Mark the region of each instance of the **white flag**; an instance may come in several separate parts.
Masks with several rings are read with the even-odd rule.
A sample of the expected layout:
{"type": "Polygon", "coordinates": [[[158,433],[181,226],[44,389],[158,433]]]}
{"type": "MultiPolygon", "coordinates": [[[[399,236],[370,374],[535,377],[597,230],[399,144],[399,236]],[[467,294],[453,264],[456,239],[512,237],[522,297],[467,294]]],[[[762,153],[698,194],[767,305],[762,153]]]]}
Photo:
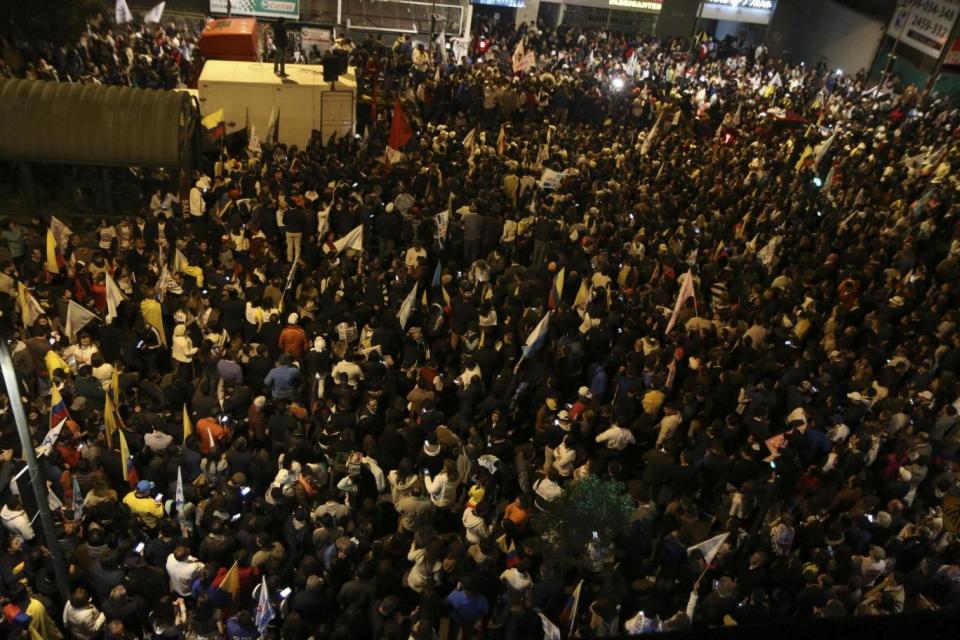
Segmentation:
{"type": "Polygon", "coordinates": [[[447,37],[444,29],[437,38],[436,42],[439,50],[437,55],[439,64],[446,64],[448,54],[447,51],[447,43],[446,41],[447,37]]]}
{"type": "Polygon", "coordinates": [[[416,300],[417,286],[415,283],[410,292],[403,301],[397,314],[397,317],[400,323],[402,329],[405,329],[416,300]]]}
{"type": "Polygon", "coordinates": [[[817,167],[823,161],[830,149],[837,135],[836,128],[833,133],[824,141],[817,146],[814,152],[814,167],[817,167]]]}
{"type": "Polygon", "coordinates": [[[54,427],[48,431],[40,445],[36,448],[35,452],[38,457],[42,457],[50,452],[55,444],[60,434],[62,429],[66,422],[66,418],[64,418],[54,427]]]}
{"type": "Polygon", "coordinates": [[[688,269],[688,271],[682,276],[683,280],[679,294],[665,332],[669,333],[675,325],[677,316],[688,298],[695,298],[694,284],[692,270],[688,269]]]}
{"type": "Polygon", "coordinates": [[[83,307],[71,299],[68,303],[65,330],[72,343],[76,341],[76,334],[94,320],[101,320],[97,315],[83,307]]]}
{"type": "Polygon", "coordinates": [[[544,189],[555,189],[560,185],[565,175],[563,172],[558,172],[548,168],[544,168],[539,181],[540,186],[544,189]]]}
{"type": "Polygon", "coordinates": [[[115,21],[118,25],[134,21],[133,20],[133,16],[127,4],[126,0],[117,0],[115,8],[115,21]]]}
{"type": "Polygon", "coordinates": [[[251,122],[249,133],[249,138],[247,150],[252,155],[261,153],[261,144],[256,132],[255,126],[251,122]]]}
{"type": "Polygon", "coordinates": [[[521,356],[515,368],[515,373],[519,368],[521,362],[528,356],[533,354],[542,344],[545,340],[549,329],[549,322],[552,312],[548,310],[545,315],[528,336],[525,342],[521,356]]]}
{"type": "Polygon", "coordinates": [[[275,612],[269,598],[269,591],[265,575],[263,575],[261,583],[257,606],[255,612],[255,623],[262,638],[268,628],[269,624],[275,616],[275,612]]]}
{"type": "Polygon", "coordinates": [[[541,620],[545,640],[561,640],[561,633],[560,628],[547,618],[542,612],[537,612],[541,620]]]}
{"type": "Polygon", "coordinates": [[[656,121],[649,131],[641,147],[640,154],[645,157],[649,152],[655,138],[658,132],[663,115],[663,111],[662,109],[656,121]]]}
{"type": "Polygon", "coordinates": [[[33,326],[38,318],[45,314],[44,309],[36,299],[29,291],[23,283],[16,283],[21,314],[21,316],[24,326],[29,327],[33,326]]]}
{"type": "Polygon", "coordinates": [[[709,565],[713,560],[728,537],[730,533],[724,533],[692,546],[687,549],[688,557],[695,551],[699,550],[703,556],[706,564],[709,565]]]}
{"type": "Polygon", "coordinates": [[[107,308],[106,321],[108,324],[118,316],[117,309],[119,305],[125,298],[118,286],[109,273],[105,274],[107,308]]]}
{"type": "Polygon", "coordinates": [[[147,12],[144,17],[144,23],[160,23],[165,6],[165,2],[160,2],[147,12]]]}
{"type": "Polygon", "coordinates": [[[363,251],[363,225],[358,225],[344,236],[344,237],[334,242],[338,254],[344,251],[344,249],[351,249],[357,251],[363,251]]]}
{"type": "Polygon", "coordinates": [[[71,229],[64,223],[52,215],[49,228],[53,234],[56,241],[57,247],[62,249],[66,247],[70,236],[74,234],[71,229]]]}
{"type": "Polygon", "coordinates": [[[156,288],[162,301],[167,293],[182,294],[182,289],[177,283],[169,272],[168,267],[164,265],[158,278],[156,288]]]}
{"type": "Polygon", "coordinates": [[[512,66],[514,73],[521,72],[524,68],[524,62],[525,50],[522,37],[518,42],[512,56],[512,66]]]}

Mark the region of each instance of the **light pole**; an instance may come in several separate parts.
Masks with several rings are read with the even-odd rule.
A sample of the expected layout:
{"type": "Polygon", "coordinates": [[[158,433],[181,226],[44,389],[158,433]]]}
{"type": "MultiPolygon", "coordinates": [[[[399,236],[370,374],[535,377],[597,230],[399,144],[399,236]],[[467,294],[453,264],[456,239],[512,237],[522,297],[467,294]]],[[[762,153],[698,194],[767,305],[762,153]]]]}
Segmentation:
{"type": "Polygon", "coordinates": [[[22,401],[14,367],[5,338],[0,338],[0,367],[14,417],[26,464],[38,509],[41,524],[47,547],[52,555],[54,572],[59,593],[64,603],[69,597],[69,582],[66,570],[66,566],[49,507],[46,484],[39,469],[22,401]]]}

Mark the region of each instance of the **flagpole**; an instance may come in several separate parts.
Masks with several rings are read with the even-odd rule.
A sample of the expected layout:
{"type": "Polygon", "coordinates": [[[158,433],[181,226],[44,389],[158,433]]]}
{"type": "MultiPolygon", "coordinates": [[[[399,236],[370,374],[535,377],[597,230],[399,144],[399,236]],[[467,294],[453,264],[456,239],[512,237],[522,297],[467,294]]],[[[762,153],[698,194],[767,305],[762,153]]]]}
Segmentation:
{"type": "Polygon", "coordinates": [[[0,366],[14,417],[25,461],[30,475],[30,481],[38,508],[41,524],[48,549],[52,555],[55,578],[60,597],[65,603],[68,598],[70,590],[65,561],[57,536],[49,506],[46,485],[40,472],[20,394],[14,366],[5,340],[0,340],[0,366]]]}

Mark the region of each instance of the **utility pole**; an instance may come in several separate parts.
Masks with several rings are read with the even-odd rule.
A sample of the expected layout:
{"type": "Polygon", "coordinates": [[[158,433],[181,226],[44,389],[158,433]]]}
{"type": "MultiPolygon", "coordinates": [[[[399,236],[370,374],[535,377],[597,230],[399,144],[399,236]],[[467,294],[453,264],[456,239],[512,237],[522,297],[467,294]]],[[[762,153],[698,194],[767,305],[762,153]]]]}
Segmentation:
{"type": "MultiPolygon", "coordinates": [[[[884,81],[889,77],[896,60],[896,52],[901,39],[908,23],[911,11],[908,9],[903,18],[903,22],[899,31],[894,40],[891,50],[888,55],[882,74],[882,81],[884,81]]],[[[901,4],[898,2],[894,10],[893,20],[900,14],[901,8],[901,4]]]]}
{"type": "Polygon", "coordinates": [[[62,550],[58,539],[49,507],[46,484],[40,472],[21,398],[20,389],[6,339],[0,337],[0,367],[14,417],[34,496],[37,503],[40,521],[47,547],[52,556],[55,578],[61,599],[65,603],[69,597],[69,582],[62,550]]]}

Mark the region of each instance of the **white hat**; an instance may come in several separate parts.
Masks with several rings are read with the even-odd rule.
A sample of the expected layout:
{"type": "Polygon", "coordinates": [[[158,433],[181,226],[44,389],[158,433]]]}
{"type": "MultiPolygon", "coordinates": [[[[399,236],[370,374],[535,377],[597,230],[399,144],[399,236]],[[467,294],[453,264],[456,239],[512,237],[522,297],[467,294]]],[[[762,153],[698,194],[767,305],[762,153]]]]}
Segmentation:
{"type": "Polygon", "coordinates": [[[299,319],[299,315],[295,312],[288,315],[287,322],[288,324],[293,325],[297,324],[299,319]]]}
{"type": "Polygon", "coordinates": [[[588,399],[592,399],[592,394],[587,386],[581,386],[578,390],[578,395],[588,399]]]}

